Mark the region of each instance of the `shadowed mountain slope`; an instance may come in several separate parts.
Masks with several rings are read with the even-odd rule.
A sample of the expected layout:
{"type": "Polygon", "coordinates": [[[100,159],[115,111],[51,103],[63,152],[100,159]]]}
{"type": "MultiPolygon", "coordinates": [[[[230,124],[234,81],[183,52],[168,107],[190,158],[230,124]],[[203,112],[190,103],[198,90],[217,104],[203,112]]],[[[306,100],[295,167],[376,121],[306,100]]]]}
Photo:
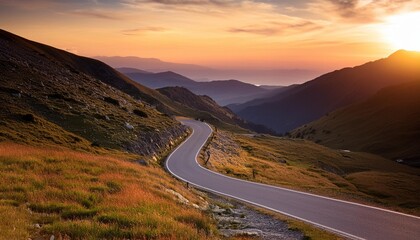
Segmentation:
{"type": "MultiPolygon", "coordinates": [[[[219,106],[213,99],[205,95],[198,96],[187,89],[182,87],[166,87],[164,88],[157,89],[159,92],[171,99],[183,105],[192,109],[196,112],[204,112],[209,114],[213,117],[210,118],[215,118],[221,122],[233,125],[233,126],[237,125],[241,127],[262,133],[269,133],[274,134],[274,132],[264,126],[246,122],[240,118],[228,108],[219,106]]],[[[209,121],[208,117],[204,116],[204,120],[209,121]]]]}
{"type": "Polygon", "coordinates": [[[346,68],[329,73],[265,100],[263,103],[247,107],[237,111],[238,115],[247,120],[270,127],[278,132],[283,133],[319,118],[329,112],[344,106],[364,100],[371,96],[384,87],[405,82],[414,81],[420,79],[420,53],[400,50],[386,58],[355,67],[351,68],[346,68]]]}
{"type": "Polygon", "coordinates": [[[330,147],[375,153],[389,158],[398,159],[403,159],[408,164],[420,166],[420,81],[416,81],[388,87],[380,91],[372,97],[365,101],[333,112],[316,121],[310,123],[293,131],[290,136],[294,137],[309,139],[330,147]]]}
{"type": "Polygon", "coordinates": [[[100,146],[109,148],[129,150],[144,155],[154,155],[166,149],[168,143],[184,134],[185,130],[178,122],[156,110],[154,106],[160,106],[161,109],[169,110],[173,107],[160,102],[158,98],[170,100],[157,92],[135,83],[105,64],[96,60],[82,57],[51,47],[31,41],[1,30],[0,35],[0,64],[1,74],[0,78],[1,120],[0,124],[1,132],[0,139],[21,142],[36,142],[40,144],[61,144],[70,145],[76,148],[87,149],[93,146],[100,146]],[[149,144],[151,140],[156,144],[149,144]]]}

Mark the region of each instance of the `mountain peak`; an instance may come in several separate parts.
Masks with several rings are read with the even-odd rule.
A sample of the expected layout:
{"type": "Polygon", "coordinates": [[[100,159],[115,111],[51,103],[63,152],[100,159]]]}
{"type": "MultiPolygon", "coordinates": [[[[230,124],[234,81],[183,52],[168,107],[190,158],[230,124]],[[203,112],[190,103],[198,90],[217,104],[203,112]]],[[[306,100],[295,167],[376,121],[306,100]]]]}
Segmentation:
{"type": "Polygon", "coordinates": [[[390,55],[388,58],[393,59],[401,59],[416,58],[420,58],[420,52],[418,51],[412,51],[401,49],[400,49],[390,55]]]}

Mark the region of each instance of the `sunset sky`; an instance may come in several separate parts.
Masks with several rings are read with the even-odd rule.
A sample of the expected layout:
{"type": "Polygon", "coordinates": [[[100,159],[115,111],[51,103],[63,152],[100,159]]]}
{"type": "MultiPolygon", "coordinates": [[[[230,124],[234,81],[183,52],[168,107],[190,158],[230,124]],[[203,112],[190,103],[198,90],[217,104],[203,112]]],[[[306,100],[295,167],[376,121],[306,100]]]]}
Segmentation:
{"type": "MultiPolygon", "coordinates": [[[[118,1],[104,0],[76,1],[54,0],[0,0],[0,28],[4,29],[24,37],[86,56],[128,56],[151,57],[173,62],[198,64],[215,68],[238,69],[315,69],[321,71],[328,71],[343,67],[356,65],[387,56],[401,47],[392,39],[395,19],[410,13],[417,14],[420,10],[420,0],[380,0],[376,1],[364,0],[286,0],[282,1],[268,0],[261,1],[225,0],[122,0],[118,1]]],[[[412,21],[419,21],[411,26],[413,32],[419,32],[420,17],[414,17],[412,21]]]]}

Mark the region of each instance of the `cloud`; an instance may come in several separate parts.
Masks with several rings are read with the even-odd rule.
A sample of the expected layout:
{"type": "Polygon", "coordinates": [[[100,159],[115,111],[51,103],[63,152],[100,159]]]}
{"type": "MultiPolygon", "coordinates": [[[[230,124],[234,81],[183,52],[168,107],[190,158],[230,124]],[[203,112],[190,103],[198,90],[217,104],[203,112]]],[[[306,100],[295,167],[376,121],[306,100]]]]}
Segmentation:
{"type": "Polygon", "coordinates": [[[130,1],[133,3],[154,3],[166,5],[209,5],[224,6],[228,6],[234,3],[238,2],[239,1],[229,0],[139,0],[135,1],[130,1]]]}
{"type": "Polygon", "coordinates": [[[416,0],[319,0],[312,5],[315,6],[317,12],[323,12],[332,13],[342,19],[349,22],[359,23],[363,23],[380,22],[383,18],[392,14],[396,14],[400,12],[407,11],[414,11],[420,9],[420,1],[416,0]]]}
{"type": "Polygon", "coordinates": [[[130,9],[138,9],[142,10],[147,9],[152,10],[156,10],[168,12],[183,12],[203,14],[214,15],[218,15],[227,13],[223,10],[232,9],[232,11],[235,7],[240,8],[241,2],[251,2],[253,1],[233,0],[122,0],[121,3],[125,6],[130,9]]]}
{"type": "Polygon", "coordinates": [[[107,11],[99,9],[78,9],[67,12],[68,13],[74,15],[84,16],[87,17],[103,19],[112,20],[123,20],[124,18],[114,12],[107,11]]]}
{"type": "Polygon", "coordinates": [[[322,28],[322,26],[307,20],[300,20],[293,23],[271,22],[264,25],[258,25],[235,28],[228,29],[228,32],[235,33],[248,33],[253,34],[270,36],[288,33],[289,34],[305,32],[317,30],[322,28]]]}
{"type": "Polygon", "coordinates": [[[147,27],[143,27],[131,29],[125,29],[120,32],[125,35],[137,35],[142,34],[148,32],[163,32],[168,30],[167,28],[159,27],[149,26],[147,27]]]}

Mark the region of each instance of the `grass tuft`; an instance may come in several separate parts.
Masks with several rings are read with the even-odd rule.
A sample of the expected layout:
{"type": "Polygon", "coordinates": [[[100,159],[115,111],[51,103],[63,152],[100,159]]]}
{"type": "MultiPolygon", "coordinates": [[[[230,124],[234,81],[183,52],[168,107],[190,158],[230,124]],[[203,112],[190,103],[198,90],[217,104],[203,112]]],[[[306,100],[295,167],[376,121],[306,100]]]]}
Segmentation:
{"type": "Polygon", "coordinates": [[[28,206],[30,210],[31,210],[38,213],[60,213],[64,210],[70,208],[70,206],[61,204],[53,203],[45,204],[41,204],[33,203],[28,206]]]}
{"type": "Polygon", "coordinates": [[[94,209],[86,209],[80,208],[76,208],[74,209],[68,209],[62,212],[61,216],[65,219],[73,219],[71,220],[82,219],[91,218],[98,214],[98,210],[94,209]]]}
{"type": "Polygon", "coordinates": [[[125,216],[118,214],[112,213],[107,214],[98,216],[97,220],[102,223],[109,224],[114,224],[122,228],[128,228],[133,227],[136,223],[136,221],[132,219],[130,219],[125,216]]]}

